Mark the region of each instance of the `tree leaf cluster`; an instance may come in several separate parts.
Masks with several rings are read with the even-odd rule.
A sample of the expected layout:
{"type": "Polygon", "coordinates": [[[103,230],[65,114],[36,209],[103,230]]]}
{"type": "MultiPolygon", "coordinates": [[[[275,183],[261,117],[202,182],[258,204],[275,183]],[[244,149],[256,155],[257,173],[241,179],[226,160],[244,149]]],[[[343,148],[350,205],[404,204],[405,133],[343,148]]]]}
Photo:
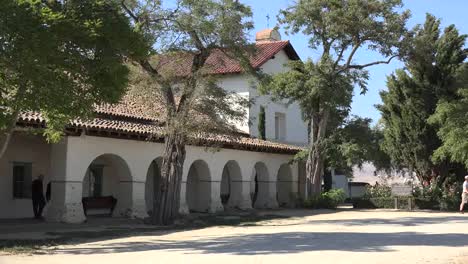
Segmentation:
{"type": "MultiPolygon", "coordinates": [[[[393,166],[399,169],[408,169],[416,173],[421,182],[428,182],[440,175],[447,175],[450,165],[445,160],[441,159],[442,155],[438,154],[436,159],[432,159],[433,152],[441,146],[441,142],[438,137],[439,125],[435,122],[428,122],[428,118],[433,115],[439,102],[450,101],[457,97],[457,90],[459,89],[457,73],[466,59],[467,53],[464,47],[466,35],[460,35],[454,25],[448,26],[442,33],[440,27],[440,20],[428,14],[424,25],[418,25],[413,29],[411,37],[407,39],[407,44],[402,51],[405,68],[398,70],[388,77],[387,83],[388,91],[381,92],[383,104],[378,107],[382,115],[382,121],[384,125],[384,136],[383,149],[391,158],[393,166]]],[[[441,116],[445,106],[440,106],[441,116]]]]}
{"type": "Polygon", "coordinates": [[[452,162],[459,162],[468,168],[468,85],[468,65],[466,62],[457,72],[457,80],[456,84],[459,88],[456,98],[451,100],[441,100],[438,104],[435,112],[429,119],[430,124],[441,126],[437,132],[437,133],[442,141],[441,145],[434,153],[432,158],[435,163],[448,159],[452,162]]]}
{"type": "Polygon", "coordinates": [[[20,112],[40,112],[47,120],[46,136],[49,140],[58,141],[65,125],[73,118],[85,118],[91,116],[95,104],[117,102],[126,90],[129,70],[124,63],[127,58],[146,56],[149,47],[132,29],[129,21],[118,5],[111,1],[71,0],[61,1],[9,0],[1,0],[0,19],[0,100],[0,130],[2,134],[10,132],[20,112]]]}
{"type": "Polygon", "coordinates": [[[374,164],[378,170],[385,170],[389,168],[389,157],[381,150],[380,145],[383,139],[382,132],[376,127],[372,127],[372,120],[368,118],[363,118],[354,116],[345,120],[345,122],[334,130],[327,140],[326,157],[326,161],[327,167],[335,169],[351,177],[354,165],[360,167],[366,162],[370,162],[374,164]]]}

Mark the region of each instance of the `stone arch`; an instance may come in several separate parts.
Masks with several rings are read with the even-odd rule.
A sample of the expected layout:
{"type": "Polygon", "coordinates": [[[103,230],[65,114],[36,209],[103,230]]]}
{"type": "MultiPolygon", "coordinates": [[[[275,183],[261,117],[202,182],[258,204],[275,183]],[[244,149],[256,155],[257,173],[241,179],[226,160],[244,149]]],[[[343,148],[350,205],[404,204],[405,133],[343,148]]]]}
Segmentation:
{"type": "Polygon", "coordinates": [[[277,179],[277,200],[280,207],[293,207],[294,205],[295,199],[293,191],[293,177],[291,167],[287,164],[282,164],[278,170],[277,179]]]}
{"type": "Polygon", "coordinates": [[[242,175],[240,167],[237,161],[231,160],[225,164],[222,174],[221,187],[220,195],[222,203],[225,209],[230,208],[241,207],[242,199],[243,188],[242,179],[242,175]]]}
{"type": "Polygon", "coordinates": [[[251,178],[251,192],[252,208],[268,208],[268,203],[270,188],[270,178],[267,166],[262,162],[257,162],[254,167],[251,178]]]}
{"type": "Polygon", "coordinates": [[[158,190],[159,186],[159,182],[161,175],[161,173],[162,157],[158,157],[151,162],[148,168],[146,177],[145,186],[145,197],[146,211],[148,215],[152,215],[154,198],[155,190],[158,190]]]}
{"type": "Polygon", "coordinates": [[[208,164],[202,160],[195,160],[191,165],[187,175],[186,192],[186,199],[189,211],[196,212],[209,212],[211,196],[211,176],[208,164]]]}
{"type": "MultiPolygon", "coordinates": [[[[116,199],[115,207],[113,212],[113,216],[129,216],[130,210],[132,203],[132,176],[128,165],[126,161],[118,155],[109,153],[98,156],[89,164],[83,177],[82,186],[82,197],[85,198],[98,200],[98,198],[108,197],[112,197],[116,199]]],[[[110,209],[94,209],[88,208],[87,215],[104,214],[108,214],[110,209]]]]}

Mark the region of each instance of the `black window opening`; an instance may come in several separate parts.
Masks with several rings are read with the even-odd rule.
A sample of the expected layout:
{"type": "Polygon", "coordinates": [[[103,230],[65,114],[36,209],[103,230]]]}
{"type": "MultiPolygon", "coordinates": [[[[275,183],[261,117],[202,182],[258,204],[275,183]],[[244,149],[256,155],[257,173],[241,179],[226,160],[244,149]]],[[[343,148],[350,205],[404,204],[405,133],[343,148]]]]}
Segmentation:
{"type": "Polygon", "coordinates": [[[90,189],[89,195],[92,197],[102,197],[103,183],[103,166],[91,166],[89,170],[89,191],[90,189]]]}
{"type": "Polygon", "coordinates": [[[32,163],[14,162],[13,165],[13,198],[18,199],[31,198],[32,170],[32,163]]]}

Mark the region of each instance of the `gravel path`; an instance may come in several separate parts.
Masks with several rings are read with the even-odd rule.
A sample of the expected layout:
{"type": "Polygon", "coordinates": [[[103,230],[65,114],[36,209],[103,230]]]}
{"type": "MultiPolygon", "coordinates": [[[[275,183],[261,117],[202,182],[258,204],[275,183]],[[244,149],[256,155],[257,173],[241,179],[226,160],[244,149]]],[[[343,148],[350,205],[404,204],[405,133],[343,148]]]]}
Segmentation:
{"type": "Polygon", "coordinates": [[[0,264],[15,264],[42,263],[53,264],[104,263],[121,264],[160,263],[220,264],[279,263],[283,264],[296,263],[370,264],[385,263],[399,264],[406,263],[468,264],[468,214],[462,215],[451,213],[372,211],[350,211],[328,212],[318,214],[307,211],[294,210],[280,212],[295,217],[287,219],[264,221],[255,226],[241,227],[213,227],[198,230],[130,237],[61,247],[51,250],[51,254],[27,256],[0,256],[0,264]]]}

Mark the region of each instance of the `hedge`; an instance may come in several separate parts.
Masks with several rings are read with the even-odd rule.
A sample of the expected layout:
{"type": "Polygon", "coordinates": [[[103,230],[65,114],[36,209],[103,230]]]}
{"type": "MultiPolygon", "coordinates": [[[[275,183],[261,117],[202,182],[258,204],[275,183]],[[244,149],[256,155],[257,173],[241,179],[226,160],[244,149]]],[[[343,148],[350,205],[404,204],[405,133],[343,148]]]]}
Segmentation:
{"type": "MultiPolygon", "coordinates": [[[[395,208],[395,200],[392,196],[387,198],[356,198],[352,200],[353,208],[366,209],[374,209],[378,208],[393,209],[395,208]]],[[[427,209],[438,210],[442,208],[437,201],[415,198],[417,199],[412,199],[413,203],[412,208],[415,209],[427,209]]],[[[403,197],[398,199],[398,209],[409,210],[408,198],[403,197]]]]}
{"type": "Polygon", "coordinates": [[[333,189],[331,190],[311,197],[305,201],[304,202],[304,207],[314,209],[336,209],[338,205],[344,202],[345,198],[345,194],[343,190],[341,189],[333,189]]]}

